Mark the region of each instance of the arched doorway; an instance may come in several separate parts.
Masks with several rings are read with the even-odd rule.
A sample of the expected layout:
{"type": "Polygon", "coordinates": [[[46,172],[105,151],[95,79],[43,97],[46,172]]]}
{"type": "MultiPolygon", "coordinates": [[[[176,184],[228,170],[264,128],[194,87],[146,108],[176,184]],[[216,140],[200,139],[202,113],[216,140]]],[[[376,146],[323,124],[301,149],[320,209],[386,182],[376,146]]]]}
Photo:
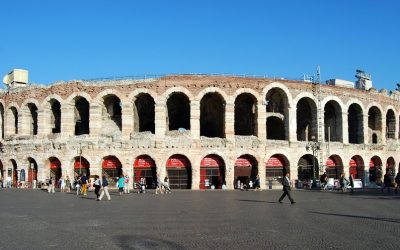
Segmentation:
{"type": "Polygon", "coordinates": [[[13,159],[9,160],[11,161],[13,167],[12,170],[12,185],[13,187],[17,187],[18,181],[18,167],[16,161],[13,159]]]}
{"type": "Polygon", "coordinates": [[[284,155],[279,154],[275,154],[269,158],[266,164],[266,182],[270,189],[274,186],[280,185],[284,176],[286,175],[286,173],[290,172],[290,168],[289,163],[287,159],[284,155]]]}
{"type": "Polygon", "coordinates": [[[300,159],[298,163],[298,180],[304,182],[309,182],[313,179],[314,175],[316,179],[318,178],[317,173],[319,173],[319,167],[317,158],[312,155],[308,154],[307,155],[303,155],[300,159]]]}
{"type": "Polygon", "coordinates": [[[387,160],[386,165],[386,173],[390,175],[389,176],[393,179],[395,175],[395,162],[393,157],[389,157],[387,160]]]}
{"type": "Polygon", "coordinates": [[[332,155],[327,159],[326,164],[326,173],[328,178],[340,179],[339,178],[340,176],[343,172],[343,164],[341,158],[337,155],[332,155]]]}
{"type": "Polygon", "coordinates": [[[242,188],[241,187],[241,184],[246,184],[247,187],[250,187],[247,185],[250,181],[251,180],[254,184],[257,175],[258,173],[258,166],[257,162],[253,156],[249,155],[243,155],[236,159],[234,169],[234,182],[235,180],[234,187],[238,189],[242,188]]]}
{"type": "Polygon", "coordinates": [[[90,163],[84,157],[77,156],[74,160],[74,173],[75,177],[85,174],[89,179],[90,175],[90,163]]]}
{"type": "MultiPolygon", "coordinates": [[[[0,161],[0,178],[3,182],[4,183],[6,181],[4,177],[4,170],[2,161],[0,161]]],[[[0,188],[4,187],[5,186],[1,186],[0,188]]]]}
{"type": "Polygon", "coordinates": [[[28,181],[31,185],[32,188],[36,188],[37,178],[38,166],[36,162],[33,158],[28,158],[29,165],[28,168],[28,181]]]}
{"type": "Polygon", "coordinates": [[[200,189],[209,189],[213,186],[217,189],[221,188],[223,186],[221,185],[225,183],[225,164],[223,160],[220,156],[216,155],[207,155],[207,156],[203,158],[200,164],[200,186],[199,184],[200,189]]]}
{"type": "Polygon", "coordinates": [[[382,175],[383,177],[382,170],[382,163],[381,159],[377,156],[375,156],[371,158],[369,165],[369,181],[371,182],[375,182],[377,185],[381,185],[382,183],[382,175]]]}
{"type": "Polygon", "coordinates": [[[52,157],[49,159],[50,163],[50,178],[54,178],[55,182],[54,184],[56,188],[58,187],[58,183],[60,178],[61,178],[62,174],[62,169],[61,162],[56,157],[52,157]]]}
{"type": "Polygon", "coordinates": [[[356,155],[352,157],[349,163],[349,174],[352,175],[353,179],[361,179],[364,183],[364,162],[362,158],[358,155],[356,155]]]}
{"type": "Polygon", "coordinates": [[[168,159],[167,164],[167,173],[169,177],[170,185],[171,188],[176,189],[190,189],[191,187],[191,165],[189,161],[185,156],[181,155],[173,155],[168,159]]]}
{"type": "Polygon", "coordinates": [[[154,161],[151,157],[146,155],[142,155],[142,156],[137,157],[134,162],[134,171],[135,183],[139,183],[141,178],[145,178],[146,182],[146,188],[156,188],[156,182],[157,178],[156,169],[156,165],[154,161]]]}
{"type": "Polygon", "coordinates": [[[110,187],[114,187],[115,186],[118,179],[122,174],[122,165],[118,158],[114,156],[108,156],[103,159],[102,168],[102,174],[107,178],[110,187]]]}

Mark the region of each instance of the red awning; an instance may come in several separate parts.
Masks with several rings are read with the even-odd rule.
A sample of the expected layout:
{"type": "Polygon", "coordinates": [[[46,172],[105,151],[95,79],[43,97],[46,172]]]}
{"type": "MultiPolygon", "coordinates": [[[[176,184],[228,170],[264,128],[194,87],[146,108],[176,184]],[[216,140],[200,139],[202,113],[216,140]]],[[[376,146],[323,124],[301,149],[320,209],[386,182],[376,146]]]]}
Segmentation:
{"type": "Polygon", "coordinates": [[[110,159],[106,159],[103,161],[102,168],[111,169],[121,168],[121,165],[118,159],[114,158],[110,159]]]}
{"type": "Polygon", "coordinates": [[[141,158],[137,158],[134,163],[134,168],[147,168],[156,167],[154,162],[152,158],[148,157],[139,157],[141,158]]]}
{"type": "Polygon", "coordinates": [[[235,166],[238,167],[252,167],[252,164],[250,160],[245,158],[238,158],[235,163],[235,166]]]}
{"type": "Polygon", "coordinates": [[[351,159],[349,163],[349,166],[352,167],[357,167],[357,162],[353,159],[351,159]]]}
{"type": "Polygon", "coordinates": [[[53,169],[61,168],[61,162],[57,159],[53,160],[50,162],[50,168],[53,169]]]}
{"type": "Polygon", "coordinates": [[[86,168],[86,169],[90,167],[90,166],[89,162],[84,159],[81,160],[81,161],[78,159],[76,159],[74,163],[74,168],[77,169],[82,168],[86,168]]]}
{"type": "Polygon", "coordinates": [[[172,157],[168,159],[167,163],[167,167],[171,167],[180,168],[189,167],[190,163],[189,165],[187,158],[183,157],[172,157]]]}
{"type": "Polygon", "coordinates": [[[266,167],[284,167],[285,164],[283,160],[278,157],[273,156],[271,157],[270,157],[266,164],[266,167]]]}
{"type": "Polygon", "coordinates": [[[328,158],[325,165],[327,166],[325,167],[336,167],[336,164],[332,158],[328,158]]]}
{"type": "Polygon", "coordinates": [[[217,157],[209,156],[210,157],[206,157],[202,159],[200,166],[203,167],[217,167],[225,165],[220,161],[221,160],[217,157]]]}

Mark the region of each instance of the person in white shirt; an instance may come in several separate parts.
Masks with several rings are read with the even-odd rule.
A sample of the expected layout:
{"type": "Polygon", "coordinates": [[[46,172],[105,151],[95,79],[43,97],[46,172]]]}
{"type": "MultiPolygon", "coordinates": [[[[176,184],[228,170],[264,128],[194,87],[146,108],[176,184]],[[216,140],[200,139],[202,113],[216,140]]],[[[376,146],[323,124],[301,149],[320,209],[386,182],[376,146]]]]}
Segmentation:
{"type": "Polygon", "coordinates": [[[282,200],[285,198],[286,194],[293,205],[295,202],[292,197],[290,193],[291,187],[290,189],[291,183],[289,176],[289,173],[286,173],[285,177],[284,177],[282,182],[283,188],[283,193],[281,197],[278,199],[279,203],[282,203],[282,200]]]}

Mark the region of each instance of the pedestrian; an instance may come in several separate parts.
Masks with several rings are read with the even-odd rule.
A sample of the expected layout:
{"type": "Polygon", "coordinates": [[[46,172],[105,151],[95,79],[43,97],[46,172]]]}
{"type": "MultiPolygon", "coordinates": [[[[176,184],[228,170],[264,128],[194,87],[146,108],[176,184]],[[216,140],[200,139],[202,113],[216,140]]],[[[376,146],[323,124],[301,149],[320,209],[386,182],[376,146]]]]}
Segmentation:
{"type": "Polygon", "coordinates": [[[79,195],[80,191],[81,182],[80,177],[81,176],[77,176],[76,180],[75,178],[74,184],[76,189],[76,194],[79,195]]]}
{"type": "Polygon", "coordinates": [[[278,199],[279,203],[282,203],[282,200],[285,198],[286,194],[291,202],[291,204],[295,204],[296,203],[293,199],[290,193],[291,189],[291,182],[289,177],[289,173],[286,173],[285,177],[284,177],[282,182],[283,188],[283,193],[281,197],[278,199]]]}
{"type": "Polygon", "coordinates": [[[345,174],[343,173],[341,173],[339,180],[340,188],[337,190],[339,191],[339,189],[342,191],[343,192],[347,190],[347,186],[349,182],[345,177],[345,174]]]}
{"type": "Polygon", "coordinates": [[[87,178],[86,173],[83,173],[82,178],[81,176],[80,181],[82,186],[81,191],[81,195],[82,193],[85,197],[87,195],[87,191],[88,177],[87,178]]]}
{"type": "Polygon", "coordinates": [[[65,192],[65,190],[66,184],[64,179],[63,176],[61,176],[59,181],[60,185],[59,184],[60,188],[60,192],[65,192]]]}
{"type": "Polygon", "coordinates": [[[102,177],[101,186],[102,186],[101,193],[99,198],[99,202],[103,197],[105,193],[107,197],[110,202],[111,198],[108,190],[108,182],[106,176],[103,175],[102,177]]]}
{"type": "Polygon", "coordinates": [[[320,180],[322,188],[322,191],[327,190],[327,186],[328,178],[326,172],[325,172],[321,175],[320,180]]]}
{"type": "Polygon", "coordinates": [[[123,195],[124,188],[124,184],[125,180],[123,179],[125,179],[123,175],[120,175],[120,179],[119,177],[118,181],[119,195],[123,195]]]}
{"type": "Polygon", "coordinates": [[[400,172],[398,172],[395,178],[396,188],[395,189],[395,193],[398,193],[398,191],[400,187],[400,172]]]}
{"type": "Polygon", "coordinates": [[[55,182],[54,177],[50,177],[49,180],[48,185],[49,183],[48,188],[48,193],[55,193],[55,187],[54,189],[55,182]]]}
{"type": "Polygon", "coordinates": [[[94,184],[93,182],[94,187],[94,191],[96,195],[96,201],[97,201],[101,200],[99,199],[100,195],[101,182],[99,176],[97,175],[95,175],[94,184]]]}
{"type": "Polygon", "coordinates": [[[160,194],[163,194],[163,184],[160,178],[161,177],[157,177],[156,184],[156,189],[155,194],[159,194],[158,193],[159,190],[160,194]]]}
{"type": "Polygon", "coordinates": [[[260,186],[260,177],[258,174],[255,181],[255,186],[256,190],[255,188],[256,191],[261,191],[260,186]]]}
{"type": "Polygon", "coordinates": [[[66,192],[70,193],[71,191],[71,182],[69,178],[69,176],[67,176],[65,182],[66,188],[66,192]]]}
{"type": "Polygon", "coordinates": [[[130,180],[128,175],[126,174],[124,181],[124,193],[128,194],[129,192],[130,194],[130,185],[129,187],[130,183],[130,180]]]}
{"type": "Polygon", "coordinates": [[[381,188],[382,193],[386,187],[389,194],[391,191],[391,179],[389,173],[386,173],[384,176],[384,180],[382,185],[381,188]]]}
{"type": "Polygon", "coordinates": [[[353,176],[354,175],[350,174],[349,178],[351,193],[355,192],[354,191],[354,183],[353,176]]]}
{"type": "Polygon", "coordinates": [[[11,180],[12,182],[11,176],[7,176],[6,178],[6,182],[7,188],[11,188],[11,180]]]}
{"type": "Polygon", "coordinates": [[[169,180],[168,174],[164,179],[164,183],[163,183],[165,191],[165,193],[171,193],[170,185],[169,180]]]}

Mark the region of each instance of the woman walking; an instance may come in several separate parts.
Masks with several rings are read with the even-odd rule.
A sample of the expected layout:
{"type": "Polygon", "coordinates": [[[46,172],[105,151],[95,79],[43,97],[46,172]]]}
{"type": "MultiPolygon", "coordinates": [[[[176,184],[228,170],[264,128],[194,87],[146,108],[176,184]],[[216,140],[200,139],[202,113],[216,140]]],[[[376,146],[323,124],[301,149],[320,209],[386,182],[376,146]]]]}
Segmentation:
{"type": "Polygon", "coordinates": [[[123,195],[124,191],[124,189],[125,179],[123,175],[120,175],[120,179],[119,177],[118,181],[119,195],[123,195]]]}
{"type": "Polygon", "coordinates": [[[98,175],[95,175],[95,179],[93,184],[94,186],[95,191],[94,189],[94,191],[96,195],[96,201],[97,201],[101,200],[99,199],[100,195],[101,182],[98,175]]]}

